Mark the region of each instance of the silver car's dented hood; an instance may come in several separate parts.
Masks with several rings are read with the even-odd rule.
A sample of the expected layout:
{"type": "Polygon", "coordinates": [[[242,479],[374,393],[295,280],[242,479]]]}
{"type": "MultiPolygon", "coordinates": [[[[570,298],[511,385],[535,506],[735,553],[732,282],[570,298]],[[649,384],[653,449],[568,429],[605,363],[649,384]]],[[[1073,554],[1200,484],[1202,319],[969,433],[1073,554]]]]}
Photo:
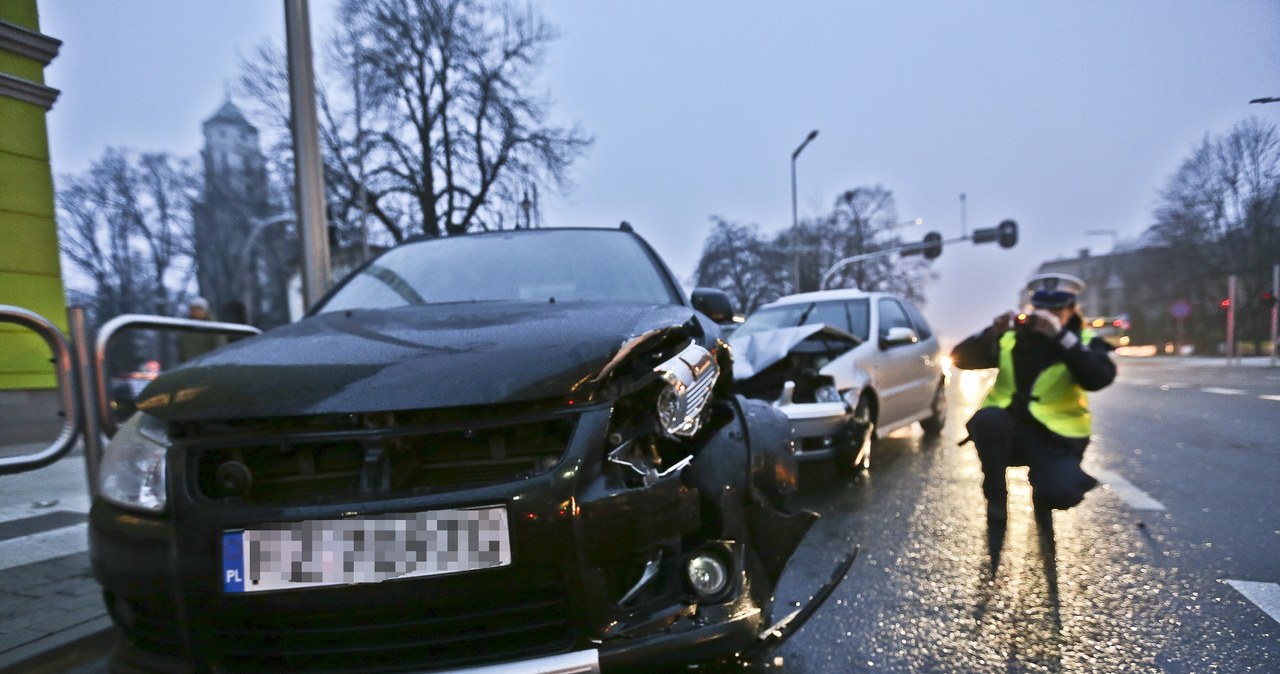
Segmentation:
{"type": "Polygon", "coordinates": [[[729,340],[734,359],[734,379],[740,381],[748,379],[787,357],[790,351],[798,344],[819,333],[828,333],[833,337],[845,340],[852,340],[856,339],[837,329],[822,323],[755,332],[744,336],[733,334],[729,340]]]}

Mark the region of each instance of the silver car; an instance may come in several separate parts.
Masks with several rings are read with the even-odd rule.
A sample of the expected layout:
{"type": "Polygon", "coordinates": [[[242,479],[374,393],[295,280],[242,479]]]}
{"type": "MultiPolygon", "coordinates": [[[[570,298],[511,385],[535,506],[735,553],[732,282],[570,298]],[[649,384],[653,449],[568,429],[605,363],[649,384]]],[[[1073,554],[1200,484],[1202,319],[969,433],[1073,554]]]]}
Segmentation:
{"type": "Polygon", "coordinates": [[[742,395],[769,401],[790,418],[798,459],[834,459],[838,468],[851,471],[869,468],[872,441],[918,421],[926,434],[937,435],[944,425],[946,413],[946,373],[937,339],[920,311],[912,303],[892,294],[851,290],[832,290],[786,296],[755,311],[728,339],[733,351],[735,388],[742,395]]]}

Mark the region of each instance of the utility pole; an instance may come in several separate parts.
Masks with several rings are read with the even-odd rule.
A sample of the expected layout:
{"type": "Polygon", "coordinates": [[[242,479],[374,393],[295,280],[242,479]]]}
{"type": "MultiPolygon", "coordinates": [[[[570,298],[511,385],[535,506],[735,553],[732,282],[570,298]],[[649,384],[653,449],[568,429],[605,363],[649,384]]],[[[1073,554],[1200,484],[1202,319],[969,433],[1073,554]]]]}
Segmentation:
{"type": "Polygon", "coordinates": [[[291,107],[291,128],[295,159],[295,182],[302,263],[303,309],[308,311],[324,294],[331,276],[322,163],[319,146],[313,61],[307,0],[284,0],[291,107]]]}
{"type": "Polygon", "coordinates": [[[796,160],[805,147],[818,135],[818,131],[813,129],[804,140],[794,151],[791,156],[791,188],[793,219],[793,265],[795,292],[801,292],[800,283],[801,276],[800,271],[800,235],[798,225],[798,213],[796,179],[796,160]]]}
{"type": "Polygon", "coordinates": [[[1228,277],[1228,301],[1226,321],[1226,361],[1229,365],[1233,362],[1235,354],[1234,338],[1236,297],[1236,275],[1233,274],[1228,277]]]}
{"type": "Polygon", "coordinates": [[[1270,315],[1270,327],[1271,349],[1269,364],[1272,368],[1277,365],[1277,350],[1280,349],[1280,343],[1277,332],[1278,324],[1278,314],[1280,314],[1280,264],[1274,264],[1273,269],[1270,315]]]}

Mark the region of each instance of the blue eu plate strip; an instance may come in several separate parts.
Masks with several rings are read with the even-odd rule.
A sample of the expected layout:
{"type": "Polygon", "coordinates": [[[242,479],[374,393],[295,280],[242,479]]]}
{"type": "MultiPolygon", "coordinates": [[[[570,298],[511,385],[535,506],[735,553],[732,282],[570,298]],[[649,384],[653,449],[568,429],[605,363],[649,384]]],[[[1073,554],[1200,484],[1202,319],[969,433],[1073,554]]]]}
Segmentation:
{"type": "Polygon", "coordinates": [[[244,593],[245,577],[243,545],[244,535],[241,531],[223,533],[223,555],[224,593],[244,593]]]}

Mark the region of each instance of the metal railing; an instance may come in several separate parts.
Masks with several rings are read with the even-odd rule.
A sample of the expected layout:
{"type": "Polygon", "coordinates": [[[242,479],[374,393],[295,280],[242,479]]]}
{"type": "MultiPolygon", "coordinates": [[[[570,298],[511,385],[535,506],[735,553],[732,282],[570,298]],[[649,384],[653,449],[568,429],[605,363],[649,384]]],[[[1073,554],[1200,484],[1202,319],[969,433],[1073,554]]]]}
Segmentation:
{"type": "Polygon", "coordinates": [[[0,475],[22,472],[43,467],[53,463],[64,457],[72,449],[82,429],[82,416],[77,402],[75,382],[73,378],[73,359],[66,340],[60,330],[45,318],[21,307],[0,304],[0,322],[17,324],[35,332],[46,342],[52,353],[63,422],[57,438],[46,449],[31,454],[0,458],[0,475]]]}
{"type": "Polygon", "coordinates": [[[98,331],[97,338],[91,343],[83,309],[76,306],[68,310],[69,339],[47,319],[21,307],[0,304],[0,322],[14,323],[32,329],[44,339],[52,351],[58,391],[64,421],[60,434],[48,448],[31,454],[0,458],[0,475],[30,471],[49,465],[64,457],[82,436],[90,494],[96,496],[98,468],[105,441],[117,431],[118,425],[110,409],[105,370],[106,355],[113,339],[125,329],[153,329],[249,336],[261,334],[261,329],[243,324],[139,314],[125,314],[108,321],[98,331]]]}

